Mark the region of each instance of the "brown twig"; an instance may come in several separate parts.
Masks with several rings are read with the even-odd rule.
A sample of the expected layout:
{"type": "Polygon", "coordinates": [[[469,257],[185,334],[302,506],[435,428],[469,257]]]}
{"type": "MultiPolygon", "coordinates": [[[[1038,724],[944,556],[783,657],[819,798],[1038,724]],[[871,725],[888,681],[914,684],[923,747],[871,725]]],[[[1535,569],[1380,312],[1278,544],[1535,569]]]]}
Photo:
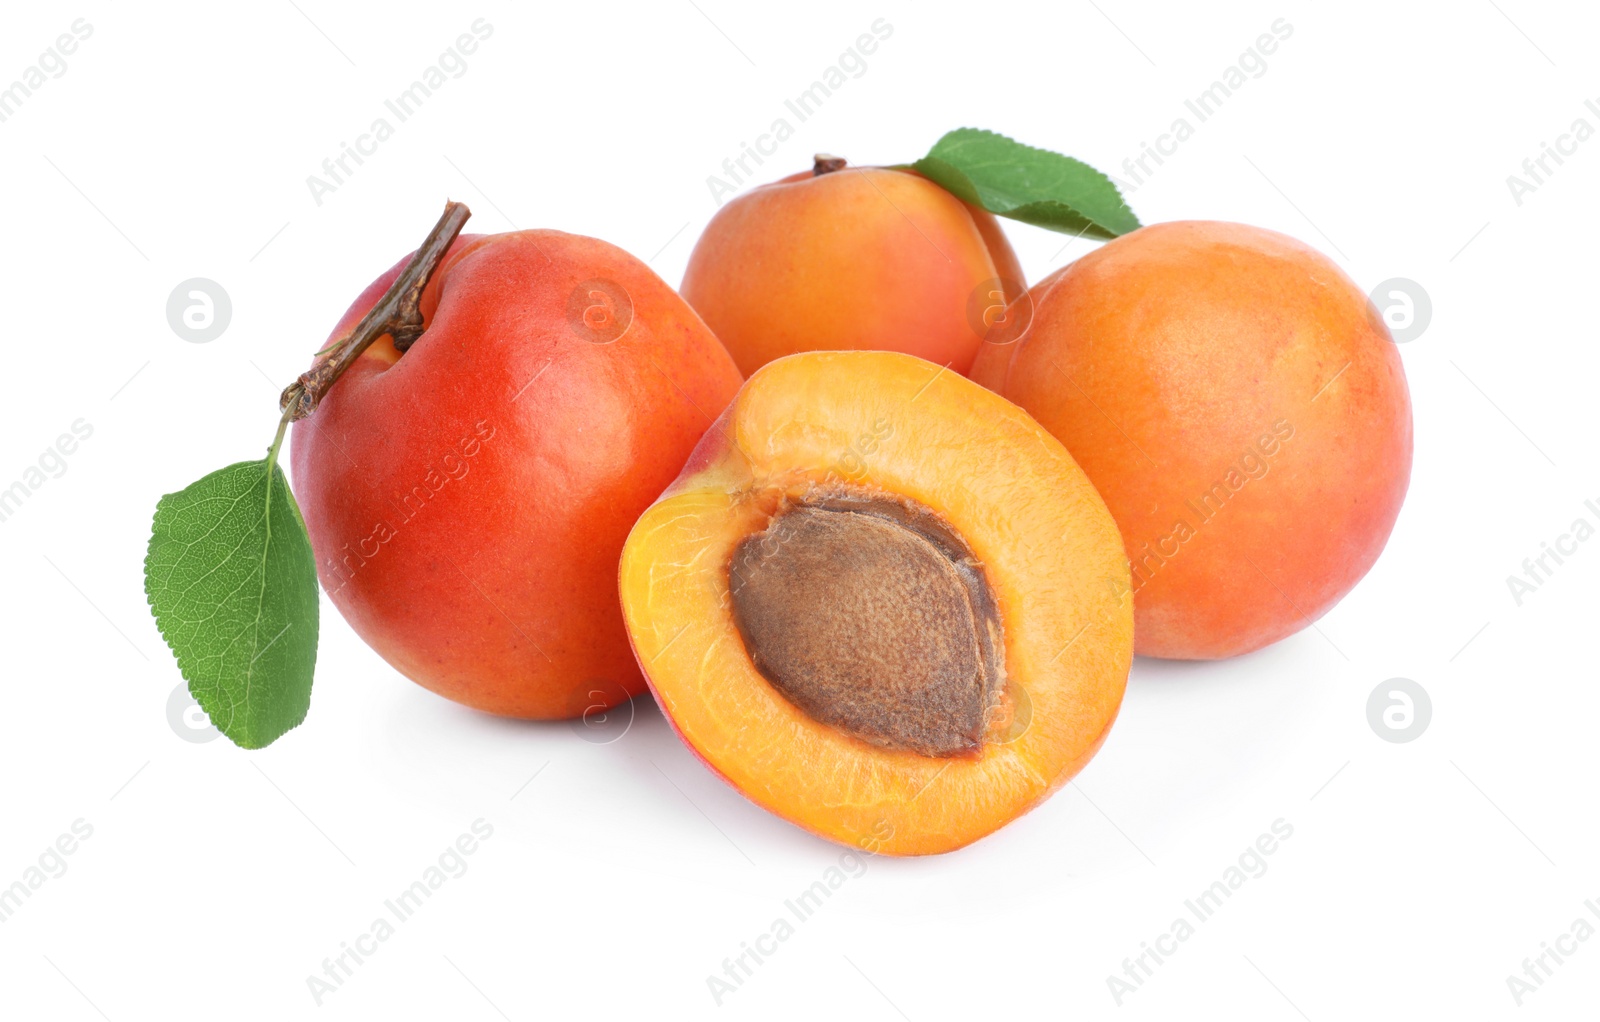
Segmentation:
{"type": "Polygon", "coordinates": [[[397,350],[404,353],[424,331],[420,303],[423,290],[471,214],[466,204],[450,201],[441,216],[413,257],[383,296],[361,319],[346,338],[329,346],[319,354],[312,368],[298,377],[281,395],[280,406],[288,421],[296,421],[312,414],[328,390],[369,346],[384,335],[390,335],[397,350]]]}
{"type": "Polygon", "coordinates": [[[818,176],[839,171],[845,168],[847,164],[846,159],[828,154],[815,154],[814,159],[813,175],[818,176]]]}

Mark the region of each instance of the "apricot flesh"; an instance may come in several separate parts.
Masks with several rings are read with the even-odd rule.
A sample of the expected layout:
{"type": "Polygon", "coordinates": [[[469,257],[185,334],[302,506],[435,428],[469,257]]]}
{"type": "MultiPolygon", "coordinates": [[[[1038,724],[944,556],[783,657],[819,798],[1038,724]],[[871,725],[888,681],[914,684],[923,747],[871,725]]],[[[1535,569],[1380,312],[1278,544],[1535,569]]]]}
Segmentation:
{"type": "Polygon", "coordinates": [[[1034,286],[1031,327],[1014,343],[985,346],[972,377],[1025,408],[1072,452],[1102,494],[1122,531],[1131,568],[1139,654],[1207,660],[1244,654],[1289,636],[1322,616],[1366,574],[1387,542],[1407,488],[1412,458],[1411,404],[1400,359],[1386,326],[1356,284],[1330,260],[1305,244],[1275,232],[1228,222],[1178,222],[1149,226],[1111,242],[1034,286]]]}
{"type": "Polygon", "coordinates": [[[680,292],[727,347],[746,376],[777,357],[811,350],[890,350],[913,354],[966,374],[993,319],[1024,287],[1020,264],[994,217],[911,171],[877,167],[847,167],[842,160],[819,157],[815,168],[754,189],[729,201],[714,215],[692,252],[680,292]]]}
{"type": "Polygon", "coordinates": [[[619,574],[623,614],[641,667],[665,714],[690,749],[749,799],[815,834],[869,851],[900,855],[937,853],[965,846],[1029,810],[1070,779],[1099,748],[1118,710],[1132,656],[1132,610],[1116,593],[1128,584],[1126,559],[1110,513],[1065,449],[1019,408],[941,366],[895,352],[813,352],[778,359],[753,375],[699,445],[680,476],[636,524],[624,548],[619,574]]]}
{"type": "MultiPolygon", "coordinates": [[[[532,230],[458,239],[421,295],[425,330],[401,355],[387,335],[372,345],[330,389],[315,414],[294,424],[292,478],[328,596],[359,635],[397,670],[431,691],[480,710],[513,717],[560,718],[602,711],[644,690],[626,638],[614,587],[617,560],[631,524],[669,481],[742,381],[726,352],[687,305],[641,261],[603,241],[552,231],[532,230]]],[[[369,285],[336,326],[331,339],[344,337],[383,294],[408,259],[369,285]]]]}

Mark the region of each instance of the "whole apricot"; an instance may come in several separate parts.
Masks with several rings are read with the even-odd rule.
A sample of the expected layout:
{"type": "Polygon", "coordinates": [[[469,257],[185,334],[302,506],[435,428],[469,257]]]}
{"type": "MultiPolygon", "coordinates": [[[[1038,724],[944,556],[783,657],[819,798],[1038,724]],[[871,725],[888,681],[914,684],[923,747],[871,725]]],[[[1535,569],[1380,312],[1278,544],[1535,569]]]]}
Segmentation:
{"type": "MultiPolygon", "coordinates": [[[[614,582],[621,549],[632,523],[668,483],[742,380],[726,352],[691,309],[642,262],[606,242],[552,231],[532,230],[458,239],[421,293],[422,333],[401,352],[386,334],[361,355],[293,431],[293,481],[326,593],[360,636],[401,673],[440,695],[488,712],[526,718],[562,718],[606,709],[644,690],[625,635],[614,582]]],[[[409,261],[403,260],[364,291],[334,329],[331,340],[347,337],[409,261]]]]}
{"type": "Polygon", "coordinates": [[[912,171],[878,167],[848,168],[840,158],[818,156],[814,168],[755,189],[729,201],[714,215],[692,252],[680,291],[726,346],[745,375],[778,357],[811,350],[890,350],[915,355],[966,374],[986,332],[1025,287],[1017,259],[994,217],[912,171]]]}
{"type": "Polygon", "coordinates": [[[1386,543],[1406,492],[1412,460],[1412,412],[1401,361],[1384,322],[1358,287],[1332,261],[1298,240],[1256,227],[1216,222],[1178,222],[1149,226],[1110,242],[1034,286],[1031,327],[1012,343],[986,345],[972,377],[1023,406],[1069,449],[1096,485],[1120,527],[1130,562],[1138,653],[1161,657],[1209,660],[1250,652],[1292,634],[1319,618],[1365,576],[1386,543]]]}
{"type": "Polygon", "coordinates": [[[776,360],[751,377],[674,482],[633,528],[620,561],[620,590],[630,638],[658,702],[680,736],[712,769],[752,801],[817,834],[866,851],[896,855],[939,853],[968,845],[1037,805],[1078,772],[1102,744],[1120,705],[1132,656],[1132,609],[1114,595],[1129,584],[1121,542],[1105,505],[1065,449],[1019,408],[943,367],[896,352],[812,352],[776,360]]]}

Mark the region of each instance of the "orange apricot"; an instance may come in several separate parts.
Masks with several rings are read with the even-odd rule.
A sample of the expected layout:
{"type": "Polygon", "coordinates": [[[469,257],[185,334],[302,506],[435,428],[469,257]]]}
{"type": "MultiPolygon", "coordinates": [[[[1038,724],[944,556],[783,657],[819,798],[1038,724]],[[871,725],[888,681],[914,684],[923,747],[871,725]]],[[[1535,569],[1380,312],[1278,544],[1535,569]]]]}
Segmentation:
{"type": "Polygon", "coordinates": [[[1412,413],[1401,361],[1384,322],[1358,287],[1332,261],[1299,241],[1268,230],[1216,221],[1153,225],[1119,238],[1043,280],[1031,291],[1032,326],[1012,343],[986,345],[972,378],[1023,406],[1070,450],[1099,489],[1122,531],[1131,568],[1139,654],[1206,660],[1250,652],[1292,634],[1323,615],[1367,573],[1389,537],[1407,488],[1412,460],[1412,413]]]}
{"type": "MultiPolygon", "coordinates": [[[[559,719],[601,711],[644,690],[626,639],[615,589],[616,564],[628,529],[675,473],[742,381],[727,354],[688,306],[643,263],[604,241],[552,231],[530,230],[458,239],[421,294],[424,331],[402,353],[387,334],[364,352],[293,432],[293,480],[327,596],[361,637],[402,674],[442,696],[497,715],[559,719]]],[[[333,331],[333,339],[347,337],[400,273],[404,260],[362,293],[333,331]]]]}
{"type": "Polygon", "coordinates": [[[839,158],[818,156],[814,168],[755,189],[726,203],[710,221],[691,255],[681,287],[682,294],[727,347],[746,376],[777,357],[811,350],[889,350],[909,353],[965,374],[994,318],[1025,289],[1020,265],[994,217],[912,171],[877,167],[849,168],[839,158]]]}
{"type": "Polygon", "coordinates": [[[817,351],[776,360],[751,376],[672,485],[635,525],[622,554],[619,589],[629,636],[656,699],[683,740],[710,768],[754,802],[816,834],[875,853],[910,855],[950,851],[986,835],[1040,803],[1073,776],[1100,747],[1119,708],[1132,656],[1132,611],[1124,599],[1128,566],[1113,522],[1101,499],[1066,450],[1018,407],[947,369],[901,353],[817,351]]]}

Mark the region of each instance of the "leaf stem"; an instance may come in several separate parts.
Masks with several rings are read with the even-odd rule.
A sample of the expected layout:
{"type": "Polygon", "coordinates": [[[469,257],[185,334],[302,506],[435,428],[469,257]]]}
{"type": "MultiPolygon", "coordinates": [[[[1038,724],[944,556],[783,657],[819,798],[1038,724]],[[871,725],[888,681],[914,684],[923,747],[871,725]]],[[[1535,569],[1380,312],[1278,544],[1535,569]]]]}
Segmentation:
{"type": "Polygon", "coordinates": [[[292,409],[285,408],[280,418],[275,437],[269,449],[266,467],[266,472],[270,476],[278,458],[281,446],[286,434],[287,427],[292,419],[292,409]]]}
{"type": "Polygon", "coordinates": [[[329,389],[369,346],[384,335],[390,335],[396,348],[403,354],[423,332],[423,319],[420,309],[421,293],[471,214],[466,204],[451,201],[412,258],[380,300],[362,318],[347,337],[318,352],[314,366],[283,391],[279,404],[284,413],[268,462],[274,461],[287,424],[311,415],[329,389]]]}

